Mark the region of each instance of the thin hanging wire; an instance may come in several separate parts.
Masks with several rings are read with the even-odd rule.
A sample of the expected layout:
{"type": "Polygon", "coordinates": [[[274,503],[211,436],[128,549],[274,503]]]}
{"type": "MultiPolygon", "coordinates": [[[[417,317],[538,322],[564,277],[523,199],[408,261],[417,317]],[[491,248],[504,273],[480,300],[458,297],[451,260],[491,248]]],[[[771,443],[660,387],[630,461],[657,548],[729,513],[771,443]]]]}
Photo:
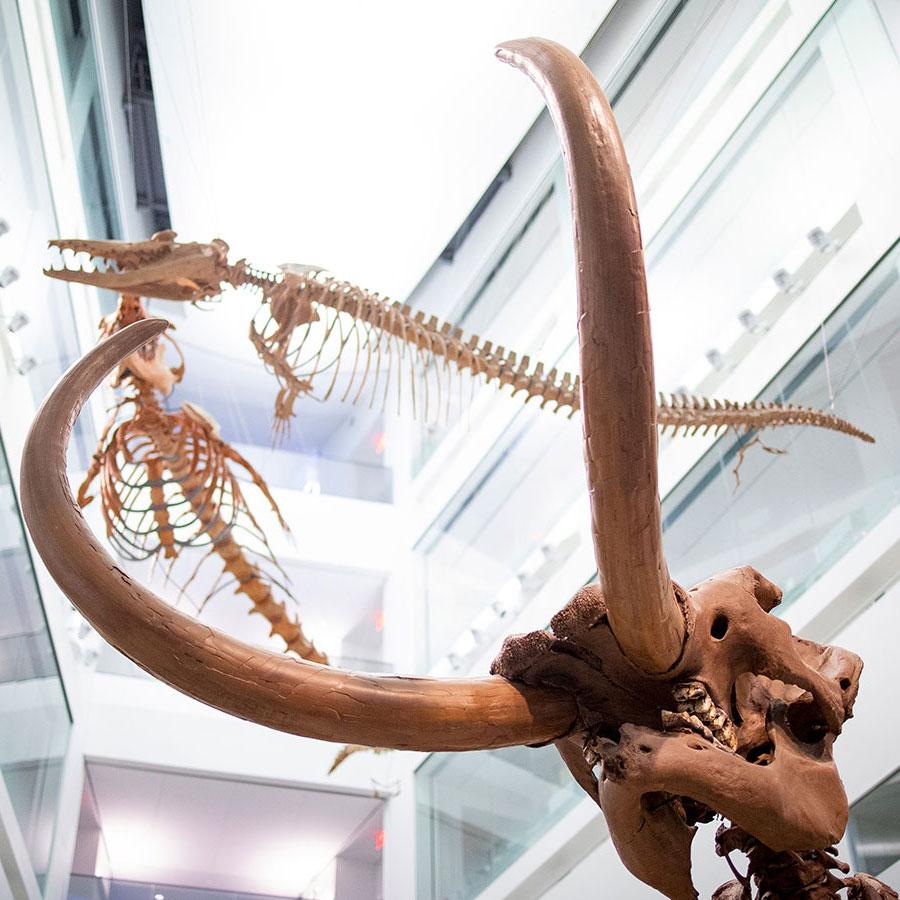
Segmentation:
{"type": "Polygon", "coordinates": [[[833,412],[835,408],[835,396],[831,374],[829,357],[828,344],[824,328],[824,321],[820,325],[820,330],[823,346],[824,365],[826,376],[828,392],[829,408],[833,412]]]}

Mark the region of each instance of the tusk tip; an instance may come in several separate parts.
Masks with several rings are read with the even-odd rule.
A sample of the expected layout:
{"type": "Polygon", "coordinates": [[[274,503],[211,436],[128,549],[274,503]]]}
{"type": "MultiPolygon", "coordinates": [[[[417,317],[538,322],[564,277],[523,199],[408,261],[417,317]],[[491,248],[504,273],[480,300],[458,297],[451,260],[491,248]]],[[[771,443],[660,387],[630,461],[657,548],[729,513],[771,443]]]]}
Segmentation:
{"type": "Polygon", "coordinates": [[[173,325],[167,320],[160,317],[152,317],[132,324],[134,325],[128,327],[132,329],[136,339],[146,335],[146,341],[163,333],[173,325]]]}
{"type": "Polygon", "coordinates": [[[137,321],[110,336],[102,343],[109,343],[111,352],[121,353],[120,360],[125,358],[156,338],[164,334],[171,325],[166,319],[154,317],[137,321]]]}
{"type": "Polygon", "coordinates": [[[528,37],[501,42],[496,46],[494,52],[496,57],[505,63],[521,69],[525,69],[528,64],[545,55],[553,55],[555,51],[563,51],[564,55],[570,53],[555,42],[545,38],[533,37],[528,37]]]}
{"type": "Polygon", "coordinates": [[[534,39],[515,39],[498,44],[494,50],[495,55],[500,61],[513,66],[521,65],[522,50],[534,39]]]}

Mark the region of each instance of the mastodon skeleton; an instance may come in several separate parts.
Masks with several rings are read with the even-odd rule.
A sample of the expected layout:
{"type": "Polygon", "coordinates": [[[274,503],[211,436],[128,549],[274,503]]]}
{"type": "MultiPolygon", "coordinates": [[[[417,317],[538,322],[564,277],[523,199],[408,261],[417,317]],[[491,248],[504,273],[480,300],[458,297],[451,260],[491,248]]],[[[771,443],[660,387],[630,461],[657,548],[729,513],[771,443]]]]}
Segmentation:
{"type": "MultiPolygon", "coordinates": [[[[269,503],[281,527],[288,529],[276,502],[259,472],[220,436],[216,423],[197,406],[186,402],[173,411],[164,408],[163,399],[184,374],[183,359],[174,369],[165,360],[165,342],[159,337],[130,355],[119,366],[112,384],[122,392],[101,435],[76,499],[82,509],[93,500],[90,490],[96,481],[108,539],[122,558],[132,560],[160,558],[174,564],[188,547],[206,551],[194,574],[208,557],[218,557],[223,569],[210,594],[230,583],[253,603],[251,612],[261,614],[269,623],[271,635],[283,639],[286,651],[323,664],[328,659],[306,636],[297,615],[275,596],[278,591],[293,600],[283,581],[283,575],[264,532],[248,504],[235,469],[242,470],[269,503]]],[[[141,298],[123,294],[116,310],[100,322],[101,341],[131,324],[148,319],[141,298]]],[[[175,340],[167,333],[164,338],[177,350],[175,340]]],[[[190,584],[193,574],[181,588],[190,584]]]]}
{"type": "Polygon", "coordinates": [[[74,504],[64,478],[67,437],[83,402],[111,368],[164,331],[164,323],[143,320],[113,335],[74,366],[50,394],[35,419],[22,461],[23,509],[36,546],[53,577],[104,637],[161,680],[207,704],[266,726],[316,739],[429,751],[459,751],[554,741],[575,779],[603,809],[615,847],[632,873],[674,900],[693,900],[690,851],[696,823],[722,816],[737,830],[719,840],[721,853],[746,850],[752,868],[717,891],[720,898],[768,897],[776,887],[782,898],[897,897],[877,879],[838,877],[830,850],[846,828],[849,807],[831,750],[853,708],[863,663],[851,652],[799,639],[771,612],[781,599],[780,589],[750,567],[734,568],[686,590],[671,580],[662,547],[657,465],[657,408],[641,237],[625,154],[609,105],[588,69],[573,54],[548,40],[530,39],[501,45],[500,58],[527,73],[542,90],[562,142],[575,222],[581,395],[593,542],[601,585],[585,588],[553,618],[550,629],[508,639],[487,678],[442,679],[365,675],[319,666],[247,646],[175,610],[120,571],[94,538],[74,504]]]}

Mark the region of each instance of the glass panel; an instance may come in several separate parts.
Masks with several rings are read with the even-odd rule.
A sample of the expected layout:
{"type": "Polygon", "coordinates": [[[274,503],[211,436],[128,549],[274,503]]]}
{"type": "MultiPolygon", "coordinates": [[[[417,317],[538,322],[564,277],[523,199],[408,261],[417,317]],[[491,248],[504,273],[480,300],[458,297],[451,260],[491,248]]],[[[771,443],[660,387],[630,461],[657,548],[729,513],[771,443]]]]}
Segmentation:
{"type": "MultiPolygon", "coordinates": [[[[16,136],[15,140],[0,141],[0,170],[3,174],[0,217],[8,230],[0,234],[0,270],[4,275],[5,288],[0,289],[0,313],[15,366],[27,380],[35,403],[39,403],[66,368],[80,356],[69,293],[66,284],[43,277],[42,270],[47,263],[46,240],[58,233],[22,36],[15,3],[0,5],[0,133],[16,136]]],[[[72,440],[80,467],[85,468],[93,450],[93,427],[89,408],[85,410],[76,425],[72,440]]]]}
{"type": "MultiPolygon", "coordinates": [[[[720,382],[808,288],[828,298],[836,269],[860,271],[896,239],[896,215],[890,211],[898,183],[896,165],[889,164],[900,148],[900,128],[893,111],[900,102],[900,64],[871,0],[840,0],[822,20],[648,244],[647,254],[658,386],[669,391],[682,388],[714,395],[720,382]]],[[[501,618],[524,603],[584,540],[585,496],[579,425],[525,408],[417,546],[428,604],[424,663],[464,671],[504,627],[501,618]]],[[[848,501],[851,483],[874,485],[863,519],[881,516],[872,507],[896,502],[882,470],[891,454],[881,442],[891,438],[892,418],[875,450],[846,438],[812,431],[773,437],[774,444],[793,448],[786,458],[751,450],[746,461],[741,492],[724,476],[717,484],[717,513],[707,508],[681,530],[666,536],[674,574],[684,581],[727,567],[714,556],[753,562],[765,537],[747,521],[746,531],[757,543],[726,542],[720,529],[707,542],[705,536],[729,506],[743,509],[758,466],[769,465],[794,499],[791,521],[828,480],[823,471],[858,473],[833,479],[846,487],[848,501]],[[821,461],[819,482],[809,460],[821,461]]],[[[857,538],[856,524],[844,538],[835,529],[848,527],[846,516],[817,508],[807,514],[820,532],[814,544],[794,554],[795,537],[757,513],[783,541],[780,555],[769,551],[758,565],[796,595],[857,538]]],[[[853,360],[853,343],[839,339],[836,319],[830,356],[836,411],[864,425],[879,398],[865,394],[870,378],[837,377],[853,360]]],[[[794,384],[797,370],[765,396],[828,407],[831,395],[819,377],[794,384]]],[[[686,487],[667,503],[670,528],[686,487]]],[[[560,369],[577,365],[571,346],[559,359],[560,369]]],[[[553,296],[571,313],[571,292],[558,291],[553,296]]],[[[635,171],[639,195],[644,173],[635,171]]]]}
{"type": "Polygon", "coordinates": [[[521,747],[479,752],[434,754],[416,771],[417,819],[417,897],[447,900],[467,900],[478,894],[585,796],[570,774],[553,746],[538,749],[521,747]]]}
{"type": "Polygon", "coordinates": [[[762,398],[830,408],[876,436],[874,445],[819,429],[793,429],[762,437],[780,453],[767,453],[747,437],[721,439],[665,499],[663,506],[666,554],[675,579],[691,585],[712,573],[740,564],[752,564],[784,589],[786,605],[799,596],[900,501],[900,472],[896,463],[900,449],[900,413],[896,391],[900,374],[900,244],[867,277],[763,392],[762,398]]]}
{"type": "Polygon", "coordinates": [[[890,884],[896,884],[900,869],[900,772],[899,771],[851,806],[847,836],[849,841],[855,869],[881,878],[890,884]]]}
{"type": "Polygon", "coordinates": [[[50,4],[64,84],[70,128],[77,157],[78,171],[88,230],[92,238],[122,238],[121,229],[117,211],[106,125],[103,117],[95,53],[91,33],[90,10],[84,0],[53,0],[50,4]]]}
{"type": "Polygon", "coordinates": [[[89,14],[84,0],[55,0],[51,4],[53,14],[62,71],[67,93],[71,93],[77,80],[78,70],[87,41],[87,33],[90,27],[89,14]]]}
{"type": "Polygon", "coordinates": [[[857,229],[870,228],[881,233],[879,252],[896,238],[896,219],[889,214],[882,229],[879,221],[891,207],[889,184],[897,184],[895,158],[900,142],[896,111],[900,101],[900,67],[880,18],[870,0],[843,0],[823,20],[646,248],[658,382],[665,390],[685,385],[694,391],[699,383],[719,382],[746,352],[747,324],[772,324],[806,289],[828,279],[843,243],[850,243],[857,229]],[[703,327],[698,329],[696,315],[702,310],[703,327]]]}
{"type": "Polygon", "coordinates": [[[58,802],[62,770],[71,724],[70,717],[57,666],[12,487],[8,465],[0,447],[0,768],[38,881],[42,884],[48,866],[58,802]]]}
{"type": "MultiPolygon", "coordinates": [[[[571,260],[565,243],[568,233],[561,230],[560,205],[568,200],[552,181],[538,189],[533,206],[510,231],[495,258],[481,275],[470,295],[464,297],[448,315],[447,320],[463,328],[466,334],[488,336],[515,335],[517,352],[543,356],[553,352],[546,338],[552,333],[561,313],[569,311],[569,305],[553,301],[562,282],[570,296],[571,260]]],[[[468,409],[473,391],[462,375],[461,391],[450,394],[448,415],[439,417],[440,423],[426,423],[424,427],[413,431],[413,436],[418,442],[412,453],[412,474],[418,474],[449,430],[468,409]]]]}
{"type": "Polygon", "coordinates": [[[579,524],[589,516],[581,456],[581,422],[560,421],[535,407],[526,407],[464,485],[417,547],[428,600],[426,611],[427,631],[425,669],[430,669],[449,650],[451,665],[464,670],[475,654],[505,628],[505,618],[523,608],[578,545],[581,538],[579,524]]]}
{"type": "Polygon", "coordinates": [[[109,169],[101,117],[99,111],[99,97],[95,96],[90,102],[77,157],[88,235],[112,239],[118,235],[109,169]]]}
{"type": "Polygon", "coordinates": [[[634,71],[629,72],[625,83],[612,91],[616,114],[626,144],[631,170],[638,173],[654,161],[654,156],[667,144],[671,131],[690,112],[692,104],[715,82],[722,66],[728,62],[738,43],[744,38],[763,8],[767,6],[767,0],[693,0],[681,9],[664,33],[652,41],[652,51],[634,71]],[[660,73],[665,71],[666,77],[661,80],[660,73]]]}
{"type": "MultiPolygon", "coordinates": [[[[352,432],[354,412],[348,405],[333,401],[317,406],[315,416],[305,416],[303,403],[297,406],[298,416],[291,424],[291,431],[284,442],[273,442],[272,417],[276,387],[275,378],[255,358],[245,359],[251,352],[249,342],[241,341],[238,358],[230,358],[230,367],[223,371],[218,351],[200,345],[188,329],[202,327],[206,332],[225,310],[216,309],[179,324],[175,337],[185,355],[186,375],[166,403],[173,410],[186,401],[200,407],[217,422],[222,436],[263,473],[269,486],[295,489],[310,493],[389,503],[393,498],[393,470],[385,461],[385,435],[382,417],[369,417],[367,409],[360,413],[361,427],[352,432]]],[[[158,304],[150,312],[167,315],[173,304],[158,304]]]]}

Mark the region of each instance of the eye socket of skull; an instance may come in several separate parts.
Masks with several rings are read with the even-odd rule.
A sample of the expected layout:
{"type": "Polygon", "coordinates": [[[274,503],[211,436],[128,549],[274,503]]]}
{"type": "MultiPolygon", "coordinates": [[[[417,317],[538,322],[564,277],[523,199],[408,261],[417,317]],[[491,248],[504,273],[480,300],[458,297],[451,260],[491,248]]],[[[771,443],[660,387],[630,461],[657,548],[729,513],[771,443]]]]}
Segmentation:
{"type": "Polygon", "coordinates": [[[781,590],[752,567],[742,567],[721,573],[699,584],[690,591],[689,604],[692,611],[692,624],[679,668],[673,675],[705,685],[714,704],[728,715],[734,715],[733,691],[736,681],[745,672],[776,679],[810,692],[831,732],[838,734],[849,710],[856,668],[853,655],[828,651],[819,645],[793,636],[787,623],[770,613],[782,598],[781,590]]]}

